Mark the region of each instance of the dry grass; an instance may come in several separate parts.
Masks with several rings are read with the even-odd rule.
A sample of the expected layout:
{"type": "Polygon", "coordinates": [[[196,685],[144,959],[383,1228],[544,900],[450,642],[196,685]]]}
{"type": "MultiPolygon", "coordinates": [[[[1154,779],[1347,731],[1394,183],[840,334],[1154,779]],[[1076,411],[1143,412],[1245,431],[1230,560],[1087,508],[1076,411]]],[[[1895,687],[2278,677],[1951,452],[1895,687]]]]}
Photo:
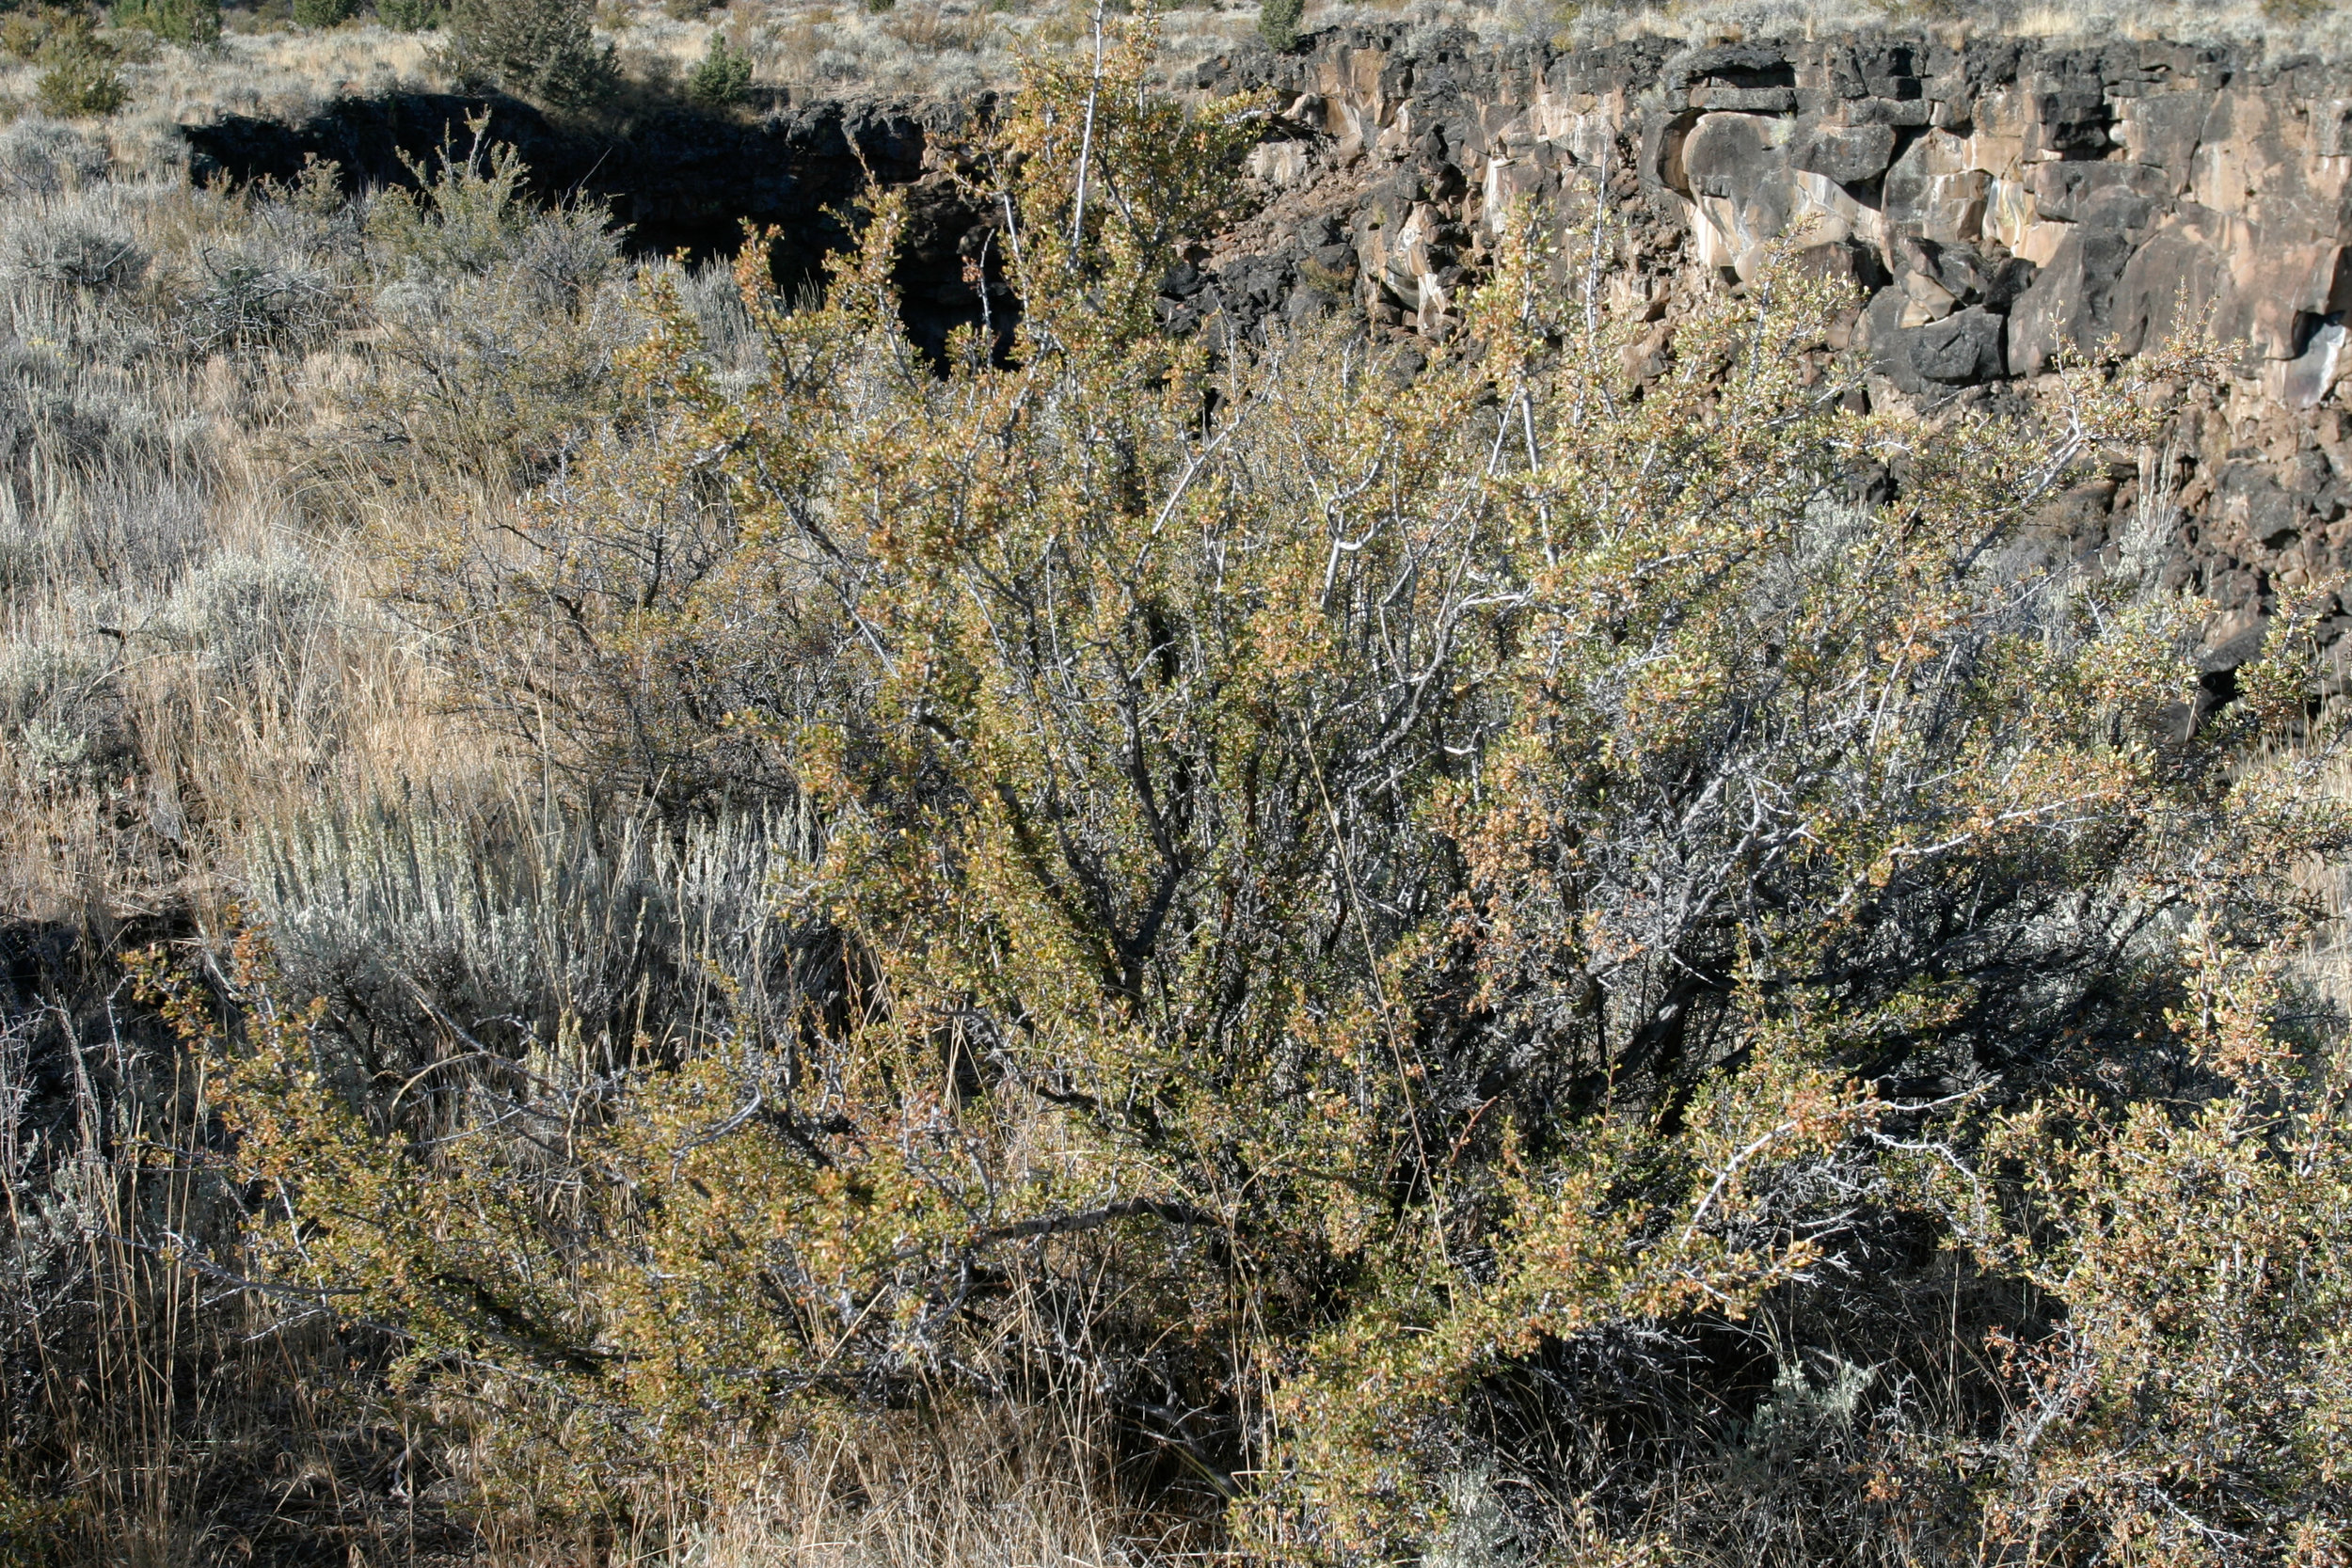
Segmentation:
{"type": "MultiPolygon", "coordinates": [[[[1024,50],[1068,46],[1089,25],[1090,10],[1069,0],[1059,4],[991,5],[987,0],[908,0],[881,12],[854,3],[755,5],[739,4],[685,21],[660,6],[608,5],[601,16],[627,61],[642,74],[682,74],[703,56],[714,33],[753,55],[756,83],[786,87],[799,94],[873,93],[898,96],[947,95],[1011,85],[1024,50]]],[[[1254,36],[1256,6],[1220,3],[1167,12],[1162,21],[1170,81],[1182,80],[1198,60],[1236,48],[1254,36]]]]}
{"type": "Polygon", "coordinates": [[[157,1234],[205,1234],[222,1222],[187,1170],[146,1168],[144,1156],[192,1111],[180,1058],[141,1023],[111,959],[117,944],[213,926],[237,887],[240,849],[255,826],[393,779],[495,765],[488,748],[439,716],[415,653],[372,607],[346,539],[322,530],[280,456],[328,407],[298,349],[191,356],[173,330],[202,299],[202,258],[242,239],[250,210],[120,155],[110,169],[96,139],[25,119],[0,132],[0,166],[13,193],[0,202],[0,933],[13,968],[0,992],[0,1160],[9,1264],[0,1300],[0,1391],[11,1454],[36,1465],[40,1483],[112,1559],[146,1565],[222,1560],[302,1532],[301,1520],[325,1510],[328,1540],[366,1524],[331,1484],[350,1453],[382,1448],[369,1411],[324,1409],[289,1376],[290,1358],[314,1358],[318,1328],[247,1341],[261,1321],[150,1245],[157,1234]],[[104,257],[99,287],[53,277],[58,255],[104,257]],[[60,240],[86,232],[102,243],[78,251],[60,240]]]}
{"type": "MultiPolygon", "coordinates": [[[[2265,49],[2274,56],[2309,51],[2338,59],[2352,55],[2352,16],[2337,6],[2302,17],[2273,14],[2255,0],[2159,0],[2145,6],[2035,4],[2028,0],[1669,0],[1664,4],[1579,3],[1575,0],[1375,0],[1349,5],[1310,0],[1302,30],[1406,22],[1421,29],[1461,28],[1489,46],[1546,38],[1559,44],[1596,45],[1645,36],[1704,42],[1769,38],[1807,39],[1886,29],[1959,39],[2001,36],[2106,43],[2118,39],[2217,41],[2265,49]]],[[[738,2],[699,21],[680,21],[658,5],[607,5],[621,48],[687,65],[701,55],[714,29],[755,53],[763,81],[813,90],[946,93],[1012,82],[1022,49],[1069,45],[1083,34],[1092,8],[1077,0],[907,0],[879,14],[854,3],[738,2]]],[[[1208,0],[1162,9],[1168,81],[1185,86],[1198,61],[1253,44],[1258,6],[1251,0],[1208,0]]]]}
{"type": "Polygon", "coordinates": [[[1130,1568],[1206,1560],[1220,1555],[1189,1535],[1184,1525],[1137,1511],[1105,1463],[1099,1434],[1081,1426],[1057,1428],[1051,1417],[964,1410],[946,1419],[909,1418],[885,1434],[864,1426],[856,1437],[818,1433],[749,1468],[732,1502],[689,1523],[659,1560],[676,1568],[1130,1568]]]}
{"type": "MultiPolygon", "coordinates": [[[[114,306],[23,278],[0,305],[0,319],[24,350],[33,451],[0,512],[11,549],[0,663],[23,672],[45,659],[79,673],[77,693],[48,693],[40,715],[19,714],[15,741],[0,757],[0,785],[24,806],[0,824],[0,883],[12,908],[40,917],[149,913],[215,882],[221,850],[250,822],[277,817],[326,791],[369,787],[468,757],[476,746],[435,718],[421,666],[370,603],[348,541],[322,532],[276,453],[327,412],[301,360],[281,355],[189,360],[166,341],[172,306],[114,306]]],[[[234,211],[166,181],[119,186],[118,218],[165,271],[212,254],[234,211]]],[[[36,227],[55,230],[81,193],[18,206],[36,227]]]]}
{"type": "Polygon", "coordinates": [[[132,81],[141,110],[149,116],[184,123],[225,113],[296,116],[321,102],[342,96],[378,96],[398,90],[445,86],[429,36],[367,24],[326,30],[224,34],[217,53],[164,48],[132,81]]]}

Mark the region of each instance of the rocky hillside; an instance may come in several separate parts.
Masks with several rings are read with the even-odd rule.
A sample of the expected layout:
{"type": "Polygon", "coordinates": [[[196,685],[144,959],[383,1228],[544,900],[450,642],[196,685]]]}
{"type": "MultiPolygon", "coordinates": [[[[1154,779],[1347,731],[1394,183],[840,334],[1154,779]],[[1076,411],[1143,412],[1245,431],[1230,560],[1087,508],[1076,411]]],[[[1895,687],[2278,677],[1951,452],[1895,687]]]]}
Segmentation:
{"type": "MultiPolygon", "coordinates": [[[[2217,663],[2234,662],[2276,594],[2352,566],[2352,448],[2338,397],[2351,270],[2352,70],[2308,59],[2246,59],[2226,49],[2132,42],[2093,50],[1991,40],[1957,47],[1899,38],[1692,48],[1652,40],[1585,51],[1484,48],[1402,26],[1322,33],[1290,56],[1256,51],[1203,63],[1195,83],[1204,94],[1266,88],[1282,108],[1251,158],[1263,207],[1168,278],[1165,311],[1174,330],[1248,333],[1343,310],[1407,345],[1443,341],[1506,213],[1522,198],[1544,202],[1571,247],[1590,246],[1596,200],[1607,202],[1620,295],[1659,324],[1637,372],[1663,367],[1675,323],[1698,291],[1752,275],[1772,240],[1795,235],[1811,263],[1854,279],[1867,295],[1850,330],[1871,358],[1870,398],[1962,406],[2047,371],[2058,356],[2138,346],[2201,320],[2239,354],[2237,382],[2181,427],[2173,451],[2078,486],[2052,510],[2052,534],[2095,553],[2144,501],[2180,510],[2175,584],[2195,583],[2228,612],[2214,632],[2217,663]]],[[[518,141],[549,185],[601,193],[652,246],[723,244],[744,220],[783,226],[782,272],[800,273],[841,235],[830,214],[871,173],[915,190],[917,244],[902,273],[919,336],[980,318],[965,264],[984,250],[987,216],[962,201],[946,171],[960,130],[985,103],[954,106],[824,103],[779,106],[756,125],[677,116],[614,141],[559,131],[521,104],[500,103],[493,135],[518,141]]],[[[306,151],[337,158],[355,178],[401,179],[397,150],[430,147],[467,100],[343,104],[305,127],[232,120],[192,132],[200,171],[292,174],[306,151]]]]}

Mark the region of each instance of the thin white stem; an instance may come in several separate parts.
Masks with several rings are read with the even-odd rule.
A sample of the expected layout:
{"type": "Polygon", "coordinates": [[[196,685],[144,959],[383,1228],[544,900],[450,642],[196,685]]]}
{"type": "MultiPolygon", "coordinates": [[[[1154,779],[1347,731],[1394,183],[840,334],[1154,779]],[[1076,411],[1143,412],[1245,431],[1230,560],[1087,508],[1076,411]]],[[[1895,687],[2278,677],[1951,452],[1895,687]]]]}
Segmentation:
{"type": "Polygon", "coordinates": [[[1071,247],[1071,263],[1073,269],[1077,266],[1082,239],[1091,152],[1091,143],[1103,71],[1103,27],[1104,0],[1097,0],[1093,15],[1093,63],[1082,133],[1071,247]]]}

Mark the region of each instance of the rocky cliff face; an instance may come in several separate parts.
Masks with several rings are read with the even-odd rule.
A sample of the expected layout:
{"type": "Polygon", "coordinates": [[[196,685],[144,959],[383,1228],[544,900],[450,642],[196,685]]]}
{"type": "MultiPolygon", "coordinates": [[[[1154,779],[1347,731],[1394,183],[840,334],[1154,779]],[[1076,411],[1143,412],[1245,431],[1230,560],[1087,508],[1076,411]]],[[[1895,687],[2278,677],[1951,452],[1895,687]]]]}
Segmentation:
{"type": "Polygon", "coordinates": [[[1847,328],[1869,359],[1871,398],[1931,408],[1991,399],[2065,355],[2139,348],[2201,320],[2237,354],[2238,379],[2184,422],[2172,451],[2083,484],[2052,509],[2052,530],[2083,552],[2098,552],[2150,486],[2183,513],[2172,581],[2194,583],[2232,612],[2213,633],[2220,661],[2242,652],[2277,594],[2352,566],[2352,432],[2339,408],[2352,268],[2352,71],[2309,60],[2249,61],[2216,49],[2130,42],[2094,51],[1992,40],[1957,48],[1903,39],[1679,48],[1650,41],[1589,52],[1405,48],[1401,30],[1325,34],[1308,54],[1220,60],[1200,69],[1203,90],[1270,87],[1287,110],[1252,164],[1271,194],[1265,214],[1172,281],[1171,322],[1261,332],[1269,321],[1351,308],[1396,338],[1442,339],[1456,326],[1461,294],[1515,202],[1538,199],[1577,243],[1588,243],[1594,202],[1611,204],[1622,300],[1657,323],[1656,348],[1693,291],[1751,276],[1775,239],[1803,244],[1806,261],[1855,279],[1867,299],[1847,328]]]}

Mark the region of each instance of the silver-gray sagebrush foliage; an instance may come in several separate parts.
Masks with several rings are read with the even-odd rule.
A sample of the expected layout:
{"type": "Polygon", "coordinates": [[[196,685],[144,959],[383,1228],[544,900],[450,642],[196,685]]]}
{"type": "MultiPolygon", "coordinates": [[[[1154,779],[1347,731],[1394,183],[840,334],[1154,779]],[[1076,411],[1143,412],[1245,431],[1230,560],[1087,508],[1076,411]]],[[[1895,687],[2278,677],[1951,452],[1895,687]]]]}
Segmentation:
{"type": "Polygon", "coordinates": [[[99,180],[108,168],[109,155],[103,145],[87,134],[38,114],[26,114],[0,132],[0,194],[13,197],[52,195],[99,180]]]}
{"type": "Polygon", "coordinates": [[[0,264],[18,276],[46,283],[102,292],[129,289],[144,279],[152,257],[111,204],[68,198],[64,203],[42,212],[10,219],[0,232],[6,246],[0,264]]]}

